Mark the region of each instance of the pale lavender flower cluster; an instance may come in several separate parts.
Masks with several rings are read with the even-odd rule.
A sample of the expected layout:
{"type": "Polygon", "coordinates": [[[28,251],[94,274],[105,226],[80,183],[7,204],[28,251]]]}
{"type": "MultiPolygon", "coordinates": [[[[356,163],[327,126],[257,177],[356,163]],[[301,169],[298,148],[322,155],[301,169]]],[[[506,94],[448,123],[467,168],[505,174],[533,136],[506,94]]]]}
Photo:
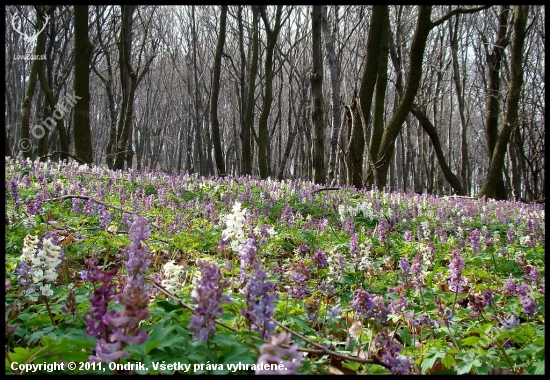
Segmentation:
{"type": "Polygon", "coordinates": [[[471,248],[474,253],[479,253],[481,250],[480,234],[478,229],[477,228],[473,228],[470,232],[468,238],[468,244],[469,242],[471,248]]]}
{"type": "Polygon", "coordinates": [[[195,290],[196,294],[192,299],[196,306],[194,310],[195,314],[190,317],[190,322],[188,327],[194,334],[193,340],[206,342],[215,332],[215,319],[223,314],[222,303],[230,303],[232,302],[229,296],[223,294],[223,290],[230,285],[229,280],[223,280],[222,270],[213,263],[204,261],[197,261],[197,267],[201,268],[201,272],[202,276],[195,290]]]}
{"type": "Polygon", "coordinates": [[[307,281],[309,278],[309,271],[302,261],[294,263],[292,262],[289,276],[290,282],[292,285],[288,288],[290,296],[296,299],[302,299],[312,293],[307,287],[307,281]]]}
{"type": "Polygon", "coordinates": [[[354,299],[349,304],[352,309],[355,310],[359,317],[367,319],[374,317],[377,322],[380,323],[385,322],[389,313],[389,308],[385,304],[385,302],[382,296],[369,294],[365,289],[359,289],[354,292],[354,299]]]}
{"type": "Polygon", "coordinates": [[[450,263],[450,270],[448,284],[449,282],[449,289],[453,292],[459,293],[462,292],[465,282],[462,272],[465,267],[464,261],[458,249],[451,250],[452,256],[450,263]]]}
{"type": "Polygon", "coordinates": [[[261,355],[258,359],[257,366],[261,369],[256,369],[255,374],[278,374],[285,375],[298,374],[297,369],[303,356],[297,351],[298,345],[294,343],[287,348],[281,345],[289,345],[291,334],[282,331],[278,336],[271,335],[269,343],[265,344],[260,347],[260,351],[261,355]]]}
{"type": "Polygon", "coordinates": [[[525,284],[517,285],[514,280],[510,278],[503,287],[503,294],[510,296],[518,296],[521,304],[523,306],[525,314],[530,317],[533,316],[538,304],[532,297],[529,293],[529,285],[525,284]]]}
{"type": "Polygon", "coordinates": [[[9,186],[10,192],[15,204],[16,208],[17,211],[21,203],[19,197],[19,193],[18,184],[15,177],[11,177],[13,178],[9,181],[9,186]]]}
{"type": "Polygon", "coordinates": [[[240,312],[248,321],[253,331],[260,333],[264,339],[274,330],[274,324],[271,319],[275,309],[275,302],[277,298],[275,291],[276,284],[271,281],[266,281],[267,277],[266,273],[260,269],[260,265],[257,253],[257,244],[255,238],[249,238],[246,243],[242,245],[240,254],[241,258],[241,269],[240,278],[245,284],[243,288],[243,293],[245,301],[247,307],[240,312]]]}
{"type": "Polygon", "coordinates": [[[411,274],[411,266],[408,259],[409,258],[403,257],[399,259],[398,268],[402,270],[404,275],[404,276],[406,282],[409,278],[411,274]]]}
{"type": "Polygon", "coordinates": [[[423,288],[425,283],[422,268],[423,261],[422,260],[422,254],[418,253],[415,258],[415,259],[412,264],[410,269],[413,276],[413,282],[416,290],[420,292],[423,288]]]}
{"type": "Polygon", "coordinates": [[[145,275],[149,269],[151,262],[148,256],[149,248],[144,243],[150,236],[149,224],[147,219],[138,215],[134,215],[133,222],[130,227],[129,233],[130,243],[129,247],[124,250],[125,259],[124,264],[126,266],[127,274],[127,283],[126,287],[128,287],[130,282],[134,282],[139,288],[144,289],[148,294],[150,285],[145,283],[145,275]]]}
{"type": "Polygon", "coordinates": [[[526,273],[525,274],[522,278],[526,280],[531,282],[533,286],[536,286],[538,280],[540,276],[540,271],[534,266],[530,265],[526,265],[522,270],[526,273]]]}
{"type": "Polygon", "coordinates": [[[403,239],[407,242],[412,242],[414,239],[412,233],[412,231],[408,230],[406,230],[403,235],[403,239]]]}
{"type": "Polygon", "coordinates": [[[99,208],[99,219],[100,227],[103,229],[107,229],[108,226],[111,221],[111,215],[106,206],[100,205],[99,208]]]}

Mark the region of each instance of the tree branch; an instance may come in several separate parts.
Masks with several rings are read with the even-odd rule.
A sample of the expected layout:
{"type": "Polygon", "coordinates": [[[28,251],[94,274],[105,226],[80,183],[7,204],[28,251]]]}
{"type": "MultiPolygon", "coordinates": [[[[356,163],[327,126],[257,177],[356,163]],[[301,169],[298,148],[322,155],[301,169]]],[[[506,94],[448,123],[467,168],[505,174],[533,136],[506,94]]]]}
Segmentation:
{"type": "Polygon", "coordinates": [[[457,14],[466,14],[479,12],[479,11],[490,8],[493,5],[485,5],[480,7],[472,8],[457,8],[451,11],[444,16],[437,20],[432,22],[431,28],[432,27],[433,28],[437,26],[446,21],[452,17],[457,14]]]}

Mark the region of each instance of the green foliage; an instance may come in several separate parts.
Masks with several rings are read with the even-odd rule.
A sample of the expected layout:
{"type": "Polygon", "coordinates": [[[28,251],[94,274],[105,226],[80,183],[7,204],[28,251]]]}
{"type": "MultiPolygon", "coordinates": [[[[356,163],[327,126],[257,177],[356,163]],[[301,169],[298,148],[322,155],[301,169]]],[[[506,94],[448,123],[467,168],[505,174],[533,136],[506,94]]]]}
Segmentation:
{"type": "MultiPolygon", "coordinates": [[[[246,306],[241,275],[241,256],[220,242],[226,217],[237,200],[248,211],[244,235],[257,237],[259,262],[268,280],[275,282],[278,298],[272,318],[297,333],[291,341],[312,351],[302,358],[299,373],[324,374],[343,370],[358,374],[389,374],[391,369],[377,363],[360,363],[356,359],[384,355],[375,339],[382,331],[389,331],[392,345],[401,348],[400,358],[410,357],[414,374],[491,374],[502,370],[515,374],[545,374],[545,299],[541,282],[545,271],[544,210],[502,202],[460,200],[401,194],[346,190],[314,193],[311,183],[260,181],[238,178],[210,179],[187,176],[172,177],[154,173],[141,175],[75,169],[50,163],[48,168],[14,162],[7,164],[6,184],[17,177],[21,204],[17,207],[9,189],[6,193],[6,214],[10,214],[5,236],[5,275],[11,286],[6,292],[6,326],[18,326],[6,336],[6,374],[22,373],[13,364],[88,362],[98,341],[84,332],[93,286],[80,280],[80,273],[88,268],[84,258],[96,258],[103,269],[119,268],[118,287],[125,274],[122,252],[131,244],[120,208],[138,212],[155,223],[147,243],[152,263],[147,280],[161,283],[163,265],[171,259],[182,266],[182,287],[172,299],[159,292],[154,295],[149,306],[151,317],[139,325],[149,334],[146,343],[125,348],[131,357],[117,364],[143,363],[143,367],[125,372],[143,374],[254,374],[248,365],[258,363],[259,349],[266,342],[251,328],[242,313],[246,306]],[[207,342],[194,341],[189,325],[197,276],[196,261],[206,259],[217,264],[230,284],[227,293],[234,302],[223,305],[223,314],[217,319],[216,332],[207,342]],[[46,308],[46,297],[19,284],[19,270],[24,238],[30,234],[43,238],[47,234],[54,236],[66,255],[46,308]],[[42,211],[32,216],[27,207],[44,190],[54,198],[59,185],[74,195],[78,180],[90,196],[111,205],[109,225],[101,227],[98,213],[75,212],[72,200],[42,202],[42,211]],[[389,311],[391,304],[406,300],[402,309],[394,310],[384,322],[359,317],[350,304],[359,288],[382,297],[389,311]],[[458,293],[450,289],[452,251],[458,249],[464,262],[465,289],[458,293]],[[532,315],[525,314],[525,298],[502,291],[510,276],[519,285],[525,286],[536,307],[532,315]],[[414,276],[405,277],[401,260],[412,264],[417,256],[422,258],[423,289],[414,286],[414,276]],[[467,239],[474,228],[483,231],[483,241],[476,253],[467,239]],[[477,313],[471,300],[482,299],[486,291],[492,291],[492,302],[477,313]],[[63,311],[72,286],[75,297],[74,314],[63,311]],[[534,283],[525,278],[528,265],[538,269],[540,276],[534,283]],[[348,356],[348,360],[336,360],[319,347],[348,356]],[[350,217],[357,236],[344,228],[344,219],[350,217]],[[385,239],[381,239],[380,226],[386,220],[390,226],[385,239]],[[423,314],[435,323],[419,325],[416,321],[423,314]],[[359,245],[359,255],[350,254],[354,237],[359,245]],[[316,252],[326,254],[327,266],[321,266],[316,252]],[[290,290],[301,286],[305,296],[293,296],[290,290]],[[511,316],[517,320],[517,324],[504,325],[511,316]],[[444,311],[453,312],[450,319],[442,318],[444,311]],[[444,239],[435,232],[437,228],[445,232],[444,239]],[[126,199],[121,205],[119,186],[126,199]],[[412,237],[405,241],[405,231],[411,231],[412,237]],[[487,237],[500,237],[488,245],[487,237]]],[[[53,372],[57,374],[116,374],[106,364],[53,372]]]]}

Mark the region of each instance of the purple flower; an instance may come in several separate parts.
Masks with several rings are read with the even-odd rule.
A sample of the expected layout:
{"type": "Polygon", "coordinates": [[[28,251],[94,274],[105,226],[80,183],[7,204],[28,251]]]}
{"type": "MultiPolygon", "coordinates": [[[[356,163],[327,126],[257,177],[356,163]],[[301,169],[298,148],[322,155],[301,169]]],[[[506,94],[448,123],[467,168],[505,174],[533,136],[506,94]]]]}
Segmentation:
{"type": "Polygon", "coordinates": [[[249,323],[252,330],[261,334],[264,339],[271,333],[275,326],[271,319],[275,309],[274,304],[277,298],[275,291],[276,284],[270,281],[266,281],[267,276],[265,272],[260,269],[260,264],[257,252],[257,246],[256,239],[253,237],[248,239],[246,243],[242,245],[239,254],[241,258],[241,262],[240,281],[244,283],[243,292],[247,308],[241,310],[241,314],[246,318],[249,323]]]}
{"type": "Polygon", "coordinates": [[[91,270],[83,273],[82,277],[83,281],[89,281],[94,283],[94,291],[92,296],[90,299],[91,306],[85,314],[91,317],[83,317],[83,320],[87,323],[87,327],[84,331],[89,335],[98,338],[102,337],[107,338],[107,327],[103,319],[107,312],[109,303],[115,296],[117,292],[115,285],[111,283],[118,270],[116,267],[108,271],[97,268],[93,262],[93,266],[91,270]],[[98,287],[97,285],[101,283],[98,287]]]}
{"type": "Polygon", "coordinates": [[[20,205],[18,184],[14,176],[12,178],[9,182],[9,186],[11,195],[14,201],[16,206],[16,211],[20,205]]]}
{"type": "Polygon", "coordinates": [[[125,259],[124,264],[126,266],[127,278],[127,288],[129,283],[134,282],[139,288],[143,289],[148,293],[150,288],[149,284],[145,284],[145,276],[149,269],[151,261],[148,256],[149,248],[143,243],[150,237],[149,223],[147,219],[138,215],[134,215],[133,221],[129,231],[130,244],[128,248],[124,250],[125,259]]]}
{"type": "Polygon", "coordinates": [[[297,353],[298,345],[294,343],[287,348],[281,346],[290,344],[290,333],[282,332],[277,336],[274,335],[270,337],[270,342],[261,346],[260,351],[261,355],[258,359],[256,367],[261,367],[255,371],[255,375],[264,374],[281,374],[285,375],[298,374],[297,369],[303,356],[298,351],[297,353]]]}
{"type": "Polygon", "coordinates": [[[193,331],[194,335],[193,339],[205,342],[215,333],[215,319],[223,314],[222,303],[230,303],[232,302],[229,296],[223,295],[223,289],[229,286],[229,281],[222,279],[222,273],[219,267],[212,263],[198,260],[197,265],[201,270],[202,276],[196,288],[196,294],[192,299],[197,305],[194,310],[195,315],[191,316],[188,328],[193,331]]]}
{"type": "Polygon", "coordinates": [[[538,304],[533,299],[530,294],[524,294],[519,297],[520,302],[524,309],[525,314],[529,317],[533,317],[536,308],[537,308],[538,304]]]}
{"type": "Polygon", "coordinates": [[[420,292],[423,288],[425,283],[424,282],[423,274],[422,269],[422,254],[418,253],[415,258],[412,265],[410,270],[414,277],[413,281],[415,289],[420,292]]]}
{"type": "Polygon", "coordinates": [[[489,290],[484,293],[483,297],[476,295],[472,293],[468,294],[468,299],[469,307],[474,312],[470,314],[470,318],[474,318],[479,316],[484,310],[486,306],[491,305],[492,301],[492,292],[489,290]]]}
{"type": "Polygon", "coordinates": [[[275,310],[275,302],[278,297],[275,291],[275,283],[271,281],[266,281],[267,275],[257,267],[255,271],[247,276],[247,280],[243,288],[243,292],[247,308],[242,310],[241,313],[248,321],[253,331],[259,332],[264,340],[274,330],[274,323],[270,320],[275,310]]]}
{"type": "Polygon", "coordinates": [[[328,265],[326,253],[322,250],[317,250],[313,256],[313,260],[315,264],[316,264],[321,268],[326,268],[328,265]]]}
{"type": "Polygon", "coordinates": [[[414,319],[413,318],[413,323],[419,326],[427,325],[431,327],[436,327],[437,323],[436,321],[430,318],[427,314],[423,313],[418,318],[414,319]]]}
{"type": "Polygon", "coordinates": [[[302,261],[294,263],[292,262],[289,277],[291,285],[292,284],[289,288],[289,292],[290,296],[296,299],[302,299],[311,293],[307,287],[307,281],[309,278],[309,271],[302,261]]]}
{"type": "Polygon", "coordinates": [[[389,313],[389,309],[385,304],[384,300],[381,296],[369,294],[365,289],[359,289],[354,292],[354,299],[349,304],[351,308],[355,310],[359,317],[367,319],[373,317],[379,323],[385,322],[389,313]]]}
{"type": "Polygon", "coordinates": [[[398,268],[402,270],[404,272],[404,276],[406,280],[410,277],[411,273],[411,266],[407,258],[403,257],[399,260],[398,268]]]}
{"type": "Polygon", "coordinates": [[[518,319],[515,315],[511,315],[507,318],[502,320],[501,322],[504,329],[509,330],[518,326],[519,326],[520,322],[519,317],[518,319]]]}
{"type": "Polygon", "coordinates": [[[399,355],[402,349],[400,346],[395,346],[392,344],[392,340],[389,336],[389,331],[385,328],[383,328],[375,339],[375,344],[379,349],[380,359],[391,368],[390,369],[391,374],[397,374],[402,375],[411,373],[412,363],[409,356],[402,358],[399,355]]]}
{"type": "Polygon", "coordinates": [[[102,229],[106,229],[111,221],[111,216],[106,206],[100,205],[99,208],[99,220],[100,226],[102,229]]]}
{"type": "Polygon", "coordinates": [[[513,296],[516,295],[517,291],[517,286],[515,282],[512,278],[509,278],[505,285],[503,287],[503,293],[509,296],[513,296]]]}
{"type": "Polygon", "coordinates": [[[352,233],[350,237],[350,256],[353,257],[358,257],[360,252],[358,234],[356,233],[352,233]]]}
{"type": "Polygon", "coordinates": [[[481,248],[480,238],[480,234],[477,228],[473,228],[470,232],[470,233],[468,237],[468,242],[473,252],[476,253],[480,252],[481,248]]]}
{"type": "Polygon", "coordinates": [[[118,360],[122,357],[129,358],[129,353],[124,351],[124,347],[142,344],[147,340],[148,334],[139,328],[140,321],[150,318],[150,312],[148,311],[149,297],[142,289],[137,287],[135,283],[130,283],[124,293],[120,294],[116,297],[117,302],[124,307],[122,311],[118,312],[114,310],[110,310],[103,315],[102,320],[108,334],[101,334],[105,336],[99,337],[95,350],[95,355],[90,355],[89,360],[93,362],[103,362],[107,363],[118,360]]]}
{"type": "Polygon", "coordinates": [[[459,293],[462,292],[465,282],[463,276],[461,274],[465,266],[464,262],[462,258],[458,249],[454,249],[452,252],[452,256],[450,264],[450,271],[448,283],[449,283],[449,288],[451,291],[459,293]]]}
{"type": "Polygon", "coordinates": [[[412,231],[408,230],[403,234],[403,239],[407,242],[412,242],[414,239],[412,233],[412,231]]]}
{"type": "Polygon", "coordinates": [[[245,244],[242,244],[240,250],[238,254],[241,259],[240,261],[241,275],[241,280],[244,279],[243,275],[245,275],[250,272],[250,271],[258,261],[257,247],[256,238],[248,238],[245,244]]]}
{"type": "Polygon", "coordinates": [[[81,206],[80,204],[81,202],[79,198],[72,198],[72,204],[73,212],[77,215],[79,215],[80,214],[82,210],[81,211],[81,206]]]}
{"type": "Polygon", "coordinates": [[[527,265],[523,268],[522,268],[525,273],[523,277],[523,279],[530,281],[531,281],[533,286],[536,286],[538,279],[540,276],[540,272],[535,266],[529,265],[527,265]]]}

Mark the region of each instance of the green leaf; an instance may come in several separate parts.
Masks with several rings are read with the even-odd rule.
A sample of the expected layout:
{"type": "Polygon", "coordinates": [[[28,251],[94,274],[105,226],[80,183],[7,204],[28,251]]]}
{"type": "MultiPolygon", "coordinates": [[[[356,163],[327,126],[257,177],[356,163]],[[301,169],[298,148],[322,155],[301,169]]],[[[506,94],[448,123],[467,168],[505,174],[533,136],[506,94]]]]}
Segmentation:
{"type": "Polygon", "coordinates": [[[457,372],[457,376],[458,375],[469,373],[473,364],[472,362],[464,362],[459,364],[455,367],[455,371],[457,372]]]}
{"type": "Polygon", "coordinates": [[[441,362],[445,367],[446,368],[452,368],[452,366],[456,364],[456,360],[455,360],[454,356],[447,353],[445,357],[441,360],[441,362]]]}
{"type": "Polygon", "coordinates": [[[473,346],[477,344],[479,342],[480,338],[477,336],[470,336],[460,341],[461,345],[468,346],[473,346]]]}
{"type": "Polygon", "coordinates": [[[402,339],[405,346],[411,346],[412,344],[412,340],[409,334],[410,330],[407,328],[403,328],[401,329],[400,329],[399,333],[402,339]]]}
{"type": "Polygon", "coordinates": [[[147,355],[152,349],[167,345],[166,344],[166,336],[172,332],[176,327],[176,325],[168,326],[163,325],[165,324],[156,324],[150,334],[146,343],[146,347],[145,351],[147,355]]]}

